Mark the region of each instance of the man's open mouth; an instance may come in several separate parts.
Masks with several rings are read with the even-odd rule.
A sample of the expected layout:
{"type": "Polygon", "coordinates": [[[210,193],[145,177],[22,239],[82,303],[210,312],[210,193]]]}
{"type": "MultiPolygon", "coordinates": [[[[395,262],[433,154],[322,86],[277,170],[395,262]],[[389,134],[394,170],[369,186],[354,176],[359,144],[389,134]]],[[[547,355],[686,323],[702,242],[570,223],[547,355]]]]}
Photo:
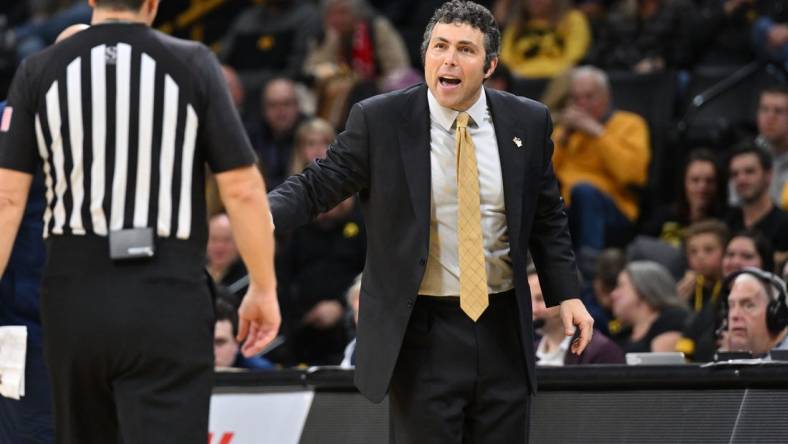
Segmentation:
{"type": "Polygon", "coordinates": [[[456,78],[446,77],[439,77],[439,81],[442,86],[455,86],[460,84],[461,80],[456,78]]]}

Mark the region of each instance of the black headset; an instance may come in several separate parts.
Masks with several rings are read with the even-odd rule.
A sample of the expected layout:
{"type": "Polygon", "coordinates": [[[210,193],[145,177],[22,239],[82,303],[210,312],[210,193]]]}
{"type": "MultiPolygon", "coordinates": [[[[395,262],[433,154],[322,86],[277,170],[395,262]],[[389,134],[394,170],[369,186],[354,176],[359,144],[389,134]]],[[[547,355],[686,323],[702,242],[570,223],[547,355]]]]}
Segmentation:
{"type": "Polygon", "coordinates": [[[724,296],[721,300],[721,312],[723,323],[726,326],[728,315],[728,298],[733,283],[737,277],[743,274],[748,274],[758,279],[766,289],[769,302],[766,312],[766,322],[767,328],[772,335],[777,335],[788,326],[788,308],[786,284],[783,280],[776,275],[754,267],[747,267],[732,273],[725,278],[723,288],[725,292],[724,296]],[[774,291],[767,291],[772,288],[774,291]]]}

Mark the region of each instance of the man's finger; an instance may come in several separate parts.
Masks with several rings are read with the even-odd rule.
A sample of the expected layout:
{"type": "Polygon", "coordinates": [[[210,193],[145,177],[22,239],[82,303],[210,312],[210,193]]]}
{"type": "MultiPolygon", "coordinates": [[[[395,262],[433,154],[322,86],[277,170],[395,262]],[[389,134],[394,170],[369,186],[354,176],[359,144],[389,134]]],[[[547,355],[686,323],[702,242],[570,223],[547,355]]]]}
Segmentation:
{"type": "Polygon", "coordinates": [[[254,353],[252,353],[252,347],[255,342],[257,337],[259,333],[259,328],[256,323],[252,322],[250,326],[248,335],[243,343],[241,350],[243,355],[247,357],[251,357],[254,353]]]}
{"type": "Polygon", "coordinates": [[[244,356],[249,357],[259,354],[275,337],[277,332],[273,329],[262,328],[257,330],[255,336],[251,336],[244,345],[243,350],[244,356]]]}
{"type": "Polygon", "coordinates": [[[592,321],[588,319],[580,322],[580,335],[577,341],[573,345],[573,351],[578,355],[582,353],[590,342],[592,334],[593,334],[592,321]]]}
{"type": "Polygon", "coordinates": [[[573,313],[569,310],[561,310],[562,323],[565,329],[565,336],[571,336],[575,334],[575,328],[573,322],[573,313]]]}

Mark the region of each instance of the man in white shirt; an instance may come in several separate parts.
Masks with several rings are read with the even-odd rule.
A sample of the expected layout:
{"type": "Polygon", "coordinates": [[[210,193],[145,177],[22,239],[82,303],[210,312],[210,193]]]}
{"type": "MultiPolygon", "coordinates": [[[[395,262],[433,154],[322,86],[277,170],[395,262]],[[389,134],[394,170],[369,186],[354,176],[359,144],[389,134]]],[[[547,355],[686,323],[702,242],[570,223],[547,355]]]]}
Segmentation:
{"type": "Polygon", "coordinates": [[[344,131],[331,146],[325,160],[316,161],[301,174],[290,178],[268,196],[277,229],[292,229],[354,193],[358,193],[367,229],[367,253],[361,290],[356,355],[355,384],[368,399],[379,403],[389,391],[392,443],[500,443],[527,442],[530,395],[536,389],[529,289],[526,280],[526,249],[531,251],[551,306],[559,305],[566,335],[581,329],[570,350],[579,355],[591,339],[593,321],[580,300],[576,268],[563,205],[551,164],[550,118],[546,107],[536,102],[481,87],[497,66],[500,36],[493,14],[475,2],[454,0],[439,7],[426,29],[423,45],[426,84],[368,99],[353,106],[344,131]]]}

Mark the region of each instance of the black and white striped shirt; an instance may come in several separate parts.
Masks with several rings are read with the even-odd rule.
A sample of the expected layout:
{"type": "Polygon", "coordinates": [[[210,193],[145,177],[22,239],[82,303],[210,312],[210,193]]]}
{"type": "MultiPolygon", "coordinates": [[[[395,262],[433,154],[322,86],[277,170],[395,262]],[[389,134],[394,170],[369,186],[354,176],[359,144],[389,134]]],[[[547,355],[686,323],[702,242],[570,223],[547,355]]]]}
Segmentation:
{"type": "Polygon", "coordinates": [[[168,37],[141,24],[111,23],[94,26],[26,60],[17,71],[10,93],[6,110],[0,121],[0,167],[33,173],[40,159],[45,177],[47,207],[44,217],[44,236],[78,235],[93,234],[105,237],[109,232],[129,228],[153,227],[159,237],[205,242],[206,233],[203,163],[207,163],[215,173],[255,163],[254,155],[226,88],[220,68],[215,58],[204,45],[168,37]]]}

